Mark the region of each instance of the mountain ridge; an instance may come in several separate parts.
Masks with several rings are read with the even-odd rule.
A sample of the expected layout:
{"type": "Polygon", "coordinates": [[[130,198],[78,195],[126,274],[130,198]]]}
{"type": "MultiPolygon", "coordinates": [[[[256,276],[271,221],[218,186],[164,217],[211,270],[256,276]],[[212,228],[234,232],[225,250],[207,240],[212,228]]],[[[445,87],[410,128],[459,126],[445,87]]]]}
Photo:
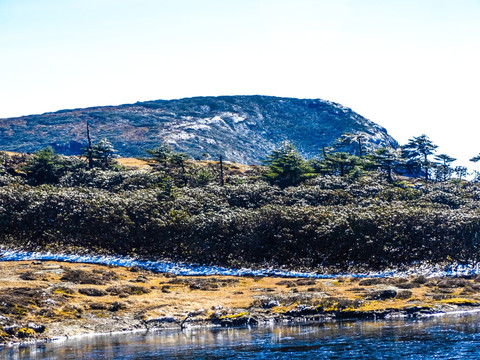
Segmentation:
{"type": "Polygon", "coordinates": [[[70,155],[80,153],[86,142],[86,122],[89,122],[93,140],[97,141],[104,137],[108,138],[122,156],[145,156],[145,149],[153,148],[162,142],[170,144],[174,149],[198,158],[205,153],[215,157],[222,154],[225,159],[241,163],[258,163],[283,141],[289,141],[296,145],[302,154],[308,158],[317,155],[322,147],[332,145],[335,139],[347,132],[363,133],[373,148],[399,145],[383,127],[363,117],[347,107],[331,101],[319,99],[303,99],[255,95],[240,95],[236,96],[207,96],[168,100],[155,100],[125,104],[61,110],[42,114],[0,119],[0,148],[11,151],[31,152],[49,145],[60,153],[70,155]]]}

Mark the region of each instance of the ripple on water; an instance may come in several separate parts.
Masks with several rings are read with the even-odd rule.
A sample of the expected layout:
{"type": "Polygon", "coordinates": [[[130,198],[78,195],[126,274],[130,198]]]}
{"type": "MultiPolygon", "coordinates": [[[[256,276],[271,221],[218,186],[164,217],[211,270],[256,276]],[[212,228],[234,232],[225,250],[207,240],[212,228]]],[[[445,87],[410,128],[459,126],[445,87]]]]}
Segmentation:
{"type": "Polygon", "coordinates": [[[280,326],[232,329],[193,329],[181,332],[175,331],[165,331],[145,333],[133,333],[87,337],[43,344],[26,346],[22,348],[0,349],[0,358],[11,359],[154,359],[284,359],[443,359],[478,359],[480,355],[478,351],[480,314],[475,315],[451,316],[418,320],[395,320],[370,322],[366,321],[350,323],[344,322],[289,326],[280,326]]]}

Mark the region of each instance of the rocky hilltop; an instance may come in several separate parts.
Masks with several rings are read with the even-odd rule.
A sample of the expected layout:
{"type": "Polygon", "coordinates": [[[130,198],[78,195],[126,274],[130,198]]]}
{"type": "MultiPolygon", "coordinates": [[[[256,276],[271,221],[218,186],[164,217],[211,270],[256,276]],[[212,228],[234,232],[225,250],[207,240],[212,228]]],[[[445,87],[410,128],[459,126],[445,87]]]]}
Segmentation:
{"type": "Polygon", "coordinates": [[[319,99],[282,98],[266,96],[222,96],[218,97],[199,97],[174,100],[157,100],[117,106],[105,106],[61,111],[37,115],[0,119],[0,150],[31,152],[51,144],[57,152],[69,155],[80,153],[86,142],[86,121],[90,123],[92,138],[97,141],[104,137],[108,138],[122,156],[145,156],[145,149],[153,148],[162,142],[169,143],[175,150],[184,152],[197,158],[206,153],[215,156],[222,154],[225,159],[241,163],[258,163],[282,141],[287,140],[295,144],[306,158],[315,156],[321,147],[330,145],[345,132],[360,132],[365,134],[372,147],[391,145],[395,147],[397,143],[384,128],[366,119],[348,108],[336,103],[319,99]]]}

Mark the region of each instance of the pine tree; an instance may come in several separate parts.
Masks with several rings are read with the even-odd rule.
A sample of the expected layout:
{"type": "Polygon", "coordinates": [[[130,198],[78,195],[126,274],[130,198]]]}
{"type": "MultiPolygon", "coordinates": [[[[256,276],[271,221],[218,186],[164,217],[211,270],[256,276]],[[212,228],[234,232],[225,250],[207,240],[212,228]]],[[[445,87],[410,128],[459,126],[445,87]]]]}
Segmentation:
{"type": "Polygon", "coordinates": [[[181,169],[181,176],[180,176],[183,181],[183,185],[187,185],[186,168],[185,166],[187,159],[191,158],[189,156],[183,153],[178,152],[174,152],[169,155],[168,160],[172,166],[172,167],[176,167],[181,169]]]}
{"type": "Polygon", "coordinates": [[[27,173],[28,178],[35,184],[53,183],[57,183],[62,173],[64,167],[64,163],[59,155],[55,153],[52,147],[48,146],[40,150],[36,151],[28,161],[24,168],[27,173]]]}
{"type": "Polygon", "coordinates": [[[92,146],[92,155],[94,162],[98,163],[103,169],[109,168],[113,164],[116,150],[115,149],[112,144],[108,139],[104,138],[99,141],[99,142],[92,146]]]}
{"type": "Polygon", "coordinates": [[[325,164],[332,174],[337,174],[341,176],[344,176],[351,172],[360,165],[359,162],[360,158],[356,156],[349,154],[345,152],[336,152],[331,154],[328,154],[324,161],[325,164]]]}
{"type": "Polygon", "coordinates": [[[459,180],[463,180],[461,179],[469,175],[467,167],[463,166],[456,166],[454,170],[455,174],[456,173],[459,180]]]}
{"type": "Polygon", "coordinates": [[[150,154],[157,163],[162,164],[164,168],[166,168],[168,163],[169,159],[173,153],[173,150],[171,146],[165,143],[162,143],[153,149],[146,150],[146,152],[150,154]]]}
{"type": "Polygon", "coordinates": [[[451,163],[455,162],[457,158],[454,158],[446,154],[435,155],[435,159],[440,162],[439,166],[437,168],[437,179],[441,181],[445,181],[449,179],[454,171],[455,170],[450,167],[451,163]]]}
{"type": "Polygon", "coordinates": [[[387,181],[392,182],[393,180],[392,173],[401,166],[402,160],[399,151],[390,147],[385,147],[378,149],[370,156],[375,167],[383,169],[387,174],[387,181]]]}
{"type": "Polygon", "coordinates": [[[264,176],[268,181],[283,188],[290,186],[298,185],[302,181],[309,177],[314,177],[313,170],[303,158],[293,144],[285,141],[262,162],[267,165],[268,169],[264,176]]]}
{"type": "MultiPolygon", "coordinates": [[[[354,144],[358,151],[358,156],[363,157],[367,150],[366,146],[366,142],[367,136],[363,133],[344,133],[341,137],[335,140],[335,146],[339,148],[345,148],[346,146],[350,146],[354,144]]],[[[355,156],[356,151],[352,152],[355,156]]]]}
{"type": "Polygon", "coordinates": [[[406,145],[402,146],[402,155],[408,160],[407,165],[410,169],[414,169],[416,167],[420,167],[424,175],[425,181],[429,181],[429,173],[431,168],[433,164],[428,157],[434,154],[438,146],[433,143],[424,133],[423,135],[416,137],[412,137],[406,145]]]}
{"type": "Polygon", "coordinates": [[[479,161],[480,161],[480,154],[476,156],[471,158],[469,161],[476,163],[479,161]]]}
{"type": "Polygon", "coordinates": [[[186,173],[185,164],[186,160],[189,159],[189,156],[183,153],[177,152],[173,152],[167,157],[167,161],[169,161],[173,166],[180,167],[182,171],[182,173],[186,173]]]}

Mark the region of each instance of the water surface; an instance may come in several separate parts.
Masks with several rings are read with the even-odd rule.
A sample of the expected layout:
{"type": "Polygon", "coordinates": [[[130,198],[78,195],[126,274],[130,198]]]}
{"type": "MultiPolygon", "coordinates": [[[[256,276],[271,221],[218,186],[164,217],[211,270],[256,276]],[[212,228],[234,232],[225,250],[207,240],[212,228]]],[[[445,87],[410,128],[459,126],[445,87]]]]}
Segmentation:
{"type": "Polygon", "coordinates": [[[459,359],[480,359],[480,314],[437,317],[420,320],[402,320],[343,322],[303,325],[226,329],[192,329],[185,331],[162,331],[146,333],[132,333],[117,335],[102,335],[36,345],[0,349],[0,358],[11,359],[213,359],[459,359]]]}

